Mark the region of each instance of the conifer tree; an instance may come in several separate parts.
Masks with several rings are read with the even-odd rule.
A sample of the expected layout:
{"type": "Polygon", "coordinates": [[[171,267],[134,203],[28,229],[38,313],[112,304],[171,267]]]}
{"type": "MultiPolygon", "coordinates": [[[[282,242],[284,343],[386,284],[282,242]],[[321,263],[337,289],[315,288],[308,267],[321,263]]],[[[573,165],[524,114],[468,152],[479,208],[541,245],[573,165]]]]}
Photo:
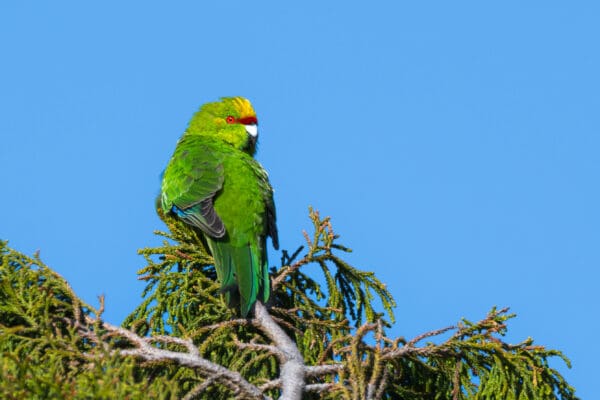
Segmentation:
{"type": "Polygon", "coordinates": [[[228,307],[219,289],[212,258],[194,230],[158,211],[170,232],[156,232],[164,238],[163,246],[138,250],[148,263],[138,274],[146,283],[141,304],[118,326],[103,320],[104,299],[95,307],[82,301],[63,278],[44,264],[38,255],[29,257],[9,248],[7,242],[0,242],[0,393],[8,399],[376,399],[576,399],[573,388],[549,364],[550,358],[559,357],[569,366],[569,360],[559,351],[534,344],[531,338],[512,345],[503,340],[509,320],[515,316],[506,309],[493,308],[478,322],[465,321],[408,339],[388,337],[387,332],[394,322],[394,300],[389,290],[374,274],[351,266],[342,257],[350,250],[340,243],[329,218],[322,218],[317,211],[310,210],[313,232],[304,234],[306,243],[293,251],[282,251],[280,266],[271,268],[272,295],[266,305],[258,302],[249,318],[241,318],[238,310],[228,307]]]}

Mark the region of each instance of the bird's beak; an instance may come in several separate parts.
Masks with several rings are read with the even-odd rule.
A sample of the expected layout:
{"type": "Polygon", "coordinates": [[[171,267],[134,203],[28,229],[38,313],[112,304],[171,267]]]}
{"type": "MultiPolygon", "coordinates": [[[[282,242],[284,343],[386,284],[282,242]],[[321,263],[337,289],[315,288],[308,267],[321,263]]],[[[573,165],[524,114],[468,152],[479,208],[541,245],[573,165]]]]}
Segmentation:
{"type": "Polygon", "coordinates": [[[258,129],[257,124],[248,124],[244,126],[248,134],[254,139],[256,139],[258,135],[258,129]]]}

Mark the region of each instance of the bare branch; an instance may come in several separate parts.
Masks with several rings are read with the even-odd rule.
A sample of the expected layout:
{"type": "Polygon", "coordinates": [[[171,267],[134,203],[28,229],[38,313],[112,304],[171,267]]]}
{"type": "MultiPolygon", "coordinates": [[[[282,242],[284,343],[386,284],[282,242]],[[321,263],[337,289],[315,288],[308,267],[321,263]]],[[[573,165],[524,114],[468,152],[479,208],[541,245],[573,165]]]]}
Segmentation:
{"type": "Polygon", "coordinates": [[[408,342],[404,346],[394,349],[384,349],[381,359],[382,361],[400,357],[409,354],[425,355],[435,351],[439,351],[441,347],[437,346],[416,347],[415,345],[423,339],[439,335],[457,328],[454,326],[450,326],[444,328],[427,332],[417,336],[408,342]]]}
{"type": "Polygon", "coordinates": [[[239,325],[243,326],[251,324],[251,321],[247,319],[243,319],[234,319],[210,325],[200,327],[194,331],[192,336],[194,336],[201,333],[215,330],[226,327],[230,327],[234,326],[239,325]]]}
{"type": "Polygon", "coordinates": [[[263,304],[256,301],[254,308],[257,325],[274,343],[277,348],[283,353],[284,357],[282,361],[280,377],[282,384],[282,400],[300,400],[305,386],[305,367],[303,358],[295,343],[272,318],[263,304]]]}
{"type": "Polygon", "coordinates": [[[259,389],[263,392],[264,392],[271,389],[281,387],[282,382],[281,379],[276,379],[267,382],[259,387],[259,389]]]}
{"type": "Polygon", "coordinates": [[[307,392],[315,392],[320,393],[332,390],[334,388],[335,388],[336,384],[332,383],[321,383],[319,384],[312,384],[306,385],[305,389],[303,389],[307,392]]]}
{"type": "MultiPolygon", "coordinates": [[[[198,393],[204,390],[213,382],[219,382],[233,391],[237,398],[260,399],[264,398],[260,389],[246,380],[242,375],[201,357],[198,349],[191,340],[167,336],[141,337],[133,332],[106,322],[102,322],[102,326],[113,336],[120,336],[127,339],[134,347],[127,349],[118,350],[118,353],[124,356],[132,356],[139,357],[147,361],[170,360],[187,367],[199,369],[208,376],[207,381],[195,388],[193,392],[198,393]],[[156,342],[180,345],[186,348],[188,352],[179,352],[156,348],[151,344],[156,342]]],[[[94,323],[94,319],[88,317],[88,322],[94,323]]]]}
{"type": "Polygon", "coordinates": [[[344,368],[344,364],[324,364],[326,365],[310,366],[305,366],[305,373],[307,377],[312,377],[329,374],[337,373],[344,368]]]}
{"type": "Polygon", "coordinates": [[[280,284],[285,280],[285,278],[302,267],[302,266],[307,264],[312,261],[310,255],[306,255],[306,256],[299,260],[293,264],[285,267],[280,270],[279,275],[272,279],[271,288],[274,292],[280,284]]]}
{"type": "Polygon", "coordinates": [[[246,343],[242,342],[235,338],[234,337],[234,342],[238,348],[243,349],[249,349],[259,351],[265,351],[274,355],[282,361],[286,360],[286,354],[279,349],[275,346],[262,344],[258,343],[252,343],[254,342],[246,343]]]}
{"type": "Polygon", "coordinates": [[[210,385],[214,383],[217,377],[213,376],[206,379],[206,380],[195,387],[190,391],[181,399],[184,400],[190,400],[194,399],[197,395],[199,395],[207,389],[210,385]]]}

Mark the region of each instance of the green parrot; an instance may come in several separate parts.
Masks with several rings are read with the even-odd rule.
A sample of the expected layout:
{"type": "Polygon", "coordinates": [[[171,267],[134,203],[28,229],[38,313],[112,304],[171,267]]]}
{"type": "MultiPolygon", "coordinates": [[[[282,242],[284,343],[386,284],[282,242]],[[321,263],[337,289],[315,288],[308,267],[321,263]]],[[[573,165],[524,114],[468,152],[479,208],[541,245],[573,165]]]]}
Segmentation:
{"type": "Polygon", "coordinates": [[[265,302],[269,299],[270,285],[266,246],[266,238],[270,235],[274,248],[278,250],[278,239],[273,191],[266,172],[254,158],[258,135],[256,114],[250,102],[243,97],[225,97],[220,101],[204,104],[192,118],[187,129],[179,140],[173,155],[164,172],[161,187],[160,202],[164,213],[171,213],[188,224],[200,230],[214,259],[218,279],[231,307],[238,297],[242,314],[245,318],[257,299],[265,302]]]}

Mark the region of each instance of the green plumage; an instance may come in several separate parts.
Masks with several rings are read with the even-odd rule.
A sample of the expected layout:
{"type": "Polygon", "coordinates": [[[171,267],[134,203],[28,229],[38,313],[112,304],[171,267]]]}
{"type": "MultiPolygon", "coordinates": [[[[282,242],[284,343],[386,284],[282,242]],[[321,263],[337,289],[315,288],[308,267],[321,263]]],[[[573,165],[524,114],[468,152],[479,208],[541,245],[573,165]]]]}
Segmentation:
{"type": "Polygon", "coordinates": [[[278,248],[273,192],[264,169],[253,157],[257,135],[255,113],[247,99],[235,97],[204,105],[195,115],[179,142],[163,176],[161,192],[161,203],[165,212],[170,212],[201,231],[214,258],[218,279],[231,305],[238,297],[242,315],[246,316],[257,299],[267,302],[269,295],[269,280],[266,247],[266,237],[271,236],[274,247],[278,248]]]}

